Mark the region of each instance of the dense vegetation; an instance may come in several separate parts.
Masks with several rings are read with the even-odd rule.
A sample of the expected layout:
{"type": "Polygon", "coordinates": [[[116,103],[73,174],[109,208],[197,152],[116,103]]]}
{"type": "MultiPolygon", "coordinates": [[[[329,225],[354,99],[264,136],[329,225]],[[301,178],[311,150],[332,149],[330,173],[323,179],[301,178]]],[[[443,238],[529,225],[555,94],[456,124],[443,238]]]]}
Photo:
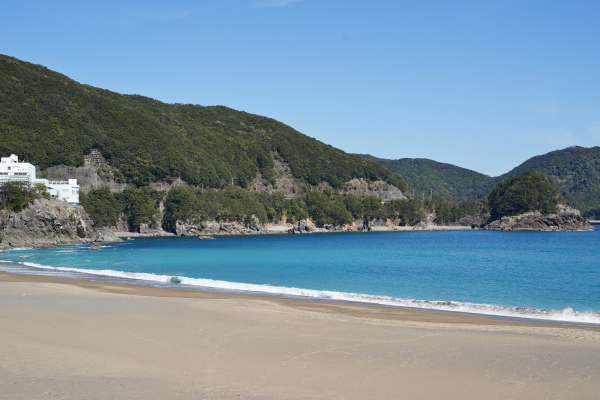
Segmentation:
{"type": "Polygon", "coordinates": [[[305,207],[301,202],[285,198],[282,192],[271,193],[251,191],[236,187],[229,187],[223,190],[206,189],[186,187],[175,187],[169,191],[165,205],[165,226],[173,232],[176,220],[201,222],[206,221],[237,222],[250,226],[258,223],[262,224],[279,221],[286,215],[288,219],[294,218],[299,220],[307,217],[305,207]]]}
{"type": "Polygon", "coordinates": [[[164,192],[155,190],[148,186],[140,188],[128,188],[121,192],[112,192],[106,188],[102,188],[91,191],[88,195],[81,193],[80,198],[80,203],[90,215],[96,227],[116,226],[120,219],[127,224],[127,228],[133,231],[138,230],[141,223],[157,223],[161,220],[159,204],[164,195],[164,192]]]}
{"type": "Polygon", "coordinates": [[[504,216],[510,216],[532,211],[538,211],[544,214],[552,213],[556,210],[556,206],[564,201],[559,188],[553,180],[546,175],[538,171],[533,170],[520,173],[513,177],[502,180],[492,191],[488,197],[492,221],[498,219],[504,216]]]}
{"type": "Polygon", "coordinates": [[[313,191],[294,199],[285,198],[282,192],[269,193],[253,191],[231,186],[223,190],[205,189],[186,186],[179,186],[171,189],[166,196],[162,217],[159,208],[160,199],[166,194],[148,187],[126,189],[123,193],[112,192],[105,188],[93,190],[87,195],[82,196],[82,204],[97,226],[116,226],[120,220],[125,221],[130,229],[136,230],[141,223],[158,223],[163,217],[163,228],[174,233],[177,221],[200,223],[206,221],[229,222],[238,222],[247,226],[285,221],[295,223],[308,217],[318,226],[339,226],[359,221],[366,223],[375,220],[391,220],[397,225],[414,225],[424,220],[428,213],[436,212],[435,222],[439,224],[454,223],[468,215],[483,215],[488,211],[484,201],[467,200],[457,204],[452,203],[440,196],[434,196],[424,201],[420,199],[396,200],[383,204],[376,196],[333,193],[327,190],[323,192],[313,191]]]}
{"type": "Polygon", "coordinates": [[[304,135],[273,119],[234,110],[220,106],[208,107],[186,104],[167,104],[139,95],[124,95],[80,84],[47,68],[0,55],[0,154],[17,154],[23,159],[44,168],[57,165],[82,166],[84,156],[93,148],[99,149],[111,166],[116,168],[116,180],[133,183],[140,188],[152,181],[171,181],[180,177],[189,184],[203,187],[222,188],[232,183],[245,188],[260,174],[273,184],[273,157],[278,157],[289,165],[294,178],[312,185],[327,181],[336,189],[349,179],[358,178],[386,181],[402,190],[407,189],[404,180],[376,163],[344,152],[304,135]]]}
{"type": "Polygon", "coordinates": [[[344,194],[335,194],[328,191],[307,193],[299,199],[286,199],[282,193],[261,193],[232,187],[221,191],[186,187],[176,187],[169,192],[165,206],[165,220],[167,228],[173,232],[176,220],[199,222],[213,220],[222,222],[235,221],[248,225],[252,224],[253,218],[260,223],[279,222],[285,217],[287,221],[295,222],[308,217],[318,226],[322,227],[327,225],[338,226],[352,223],[357,220],[365,223],[370,221],[391,219],[396,225],[414,225],[425,219],[427,213],[434,212],[438,213],[436,223],[452,223],[469,214],[475,215],[487,212],[484,203],[471,200],[456,205],[438,196],[424,202],[420,199],[396,200],[383,204],[376,196],[344,194]]]}
{"type": "Polygon", "coordinates": [[[392,220],[396,226],[414,225],[424,220],[428,213],[437,213],[434,222],[441,224],[454,223],[468,215],[484,215],[488,210],[484,201],[467,200],[457,204],[448,201],[439,195],[427,200],[415,199],[395,200],[382,204],[379,198],[374,196],[333,193],[327,190],[320,192],[309,192],[297,199],[286,199],[282,193],[261,193],[232,187],[221,191],[186,187],[176,187],[169,192],[165,206],[165,221],[168,229],[172,231],[176,220],[184,221],[189,220],[198,222],[212,220],[223,222],[228,221],[235,221],[251,226],[253,217],[260,223],[279,222],[285,217],[288,222],[295,222],[308,217],[318,226],[322,227],[328,225],[339,226],[357,221],[367,223],[373,220],[392,220]]]}
{"type": "Polygon", "coordinates": [[[6,209],[13,212],[18,212],[24,209],[29,204],[39,198],[44,198],[49,199],[50,197],[46,190],[45,186],[42,184],[37,184],[32,187],[26,184],[15,182],[9,182],[0,185],[0,206],[2,210],[6,209]]]}
{"type": "Polygon", "coordinates": [[[583,215],[589,218],[600,219],[600,146],[588,148],[575,146],[531,158],[498,179],[509,177],[528,170],[538,170],[552,178],[560,188],[567,204],[581,211],[583,215]]]}
{"type": "Polygon", "coordinates": [[[363,156],[381,164],[393,172],[400,174],[415,191],[415,196],[432,191],[453,201],[468,198],[484,198],[497,183],[501,180],[529,170],[538,170],[552,178],[558,185],[568,205],[580,210],[584,216],[589,218],[600,219],[600,147],[586,148],[575,146],[531,158],[504,175],[494,178],[472,171],[451,165],[424,159],[409,159],[389,160],[368,156],[363,156]]]}
{"type": "Polygon", "coordinates": [[[414,192],[416,197],[426,196],[432,193],[440,195],[451,201],[458,201],[466,199],[483,199],[495,185],[495,179],[474,171],[448,164],[426,159],[418,159],[406,158],[395,160],[382,159],[369,155],[361,155],[365,158],[376,162],[385,167],[389,170],[402,176],[414,192]]]}

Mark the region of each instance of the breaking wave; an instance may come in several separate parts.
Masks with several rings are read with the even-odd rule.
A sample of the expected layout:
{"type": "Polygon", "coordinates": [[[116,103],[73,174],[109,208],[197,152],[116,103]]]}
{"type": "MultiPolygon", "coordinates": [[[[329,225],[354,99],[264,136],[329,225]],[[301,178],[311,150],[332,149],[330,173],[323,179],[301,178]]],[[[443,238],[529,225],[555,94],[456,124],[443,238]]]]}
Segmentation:
{"type": "MultiPolygon", "coordinates": [[[[580,324],[600,324],[600,312],[588,311],[576,311],[570,308],[566,308],[562,310],[553,310],[462,302],[408,299],[397,298],[385,296],[332,291],[315,290],[290,287],[223,281],[219,280],[192,278],[178,276],[179,284],[201,289],[239,292],[309,299],[317,299],[368,304],[422,309],[494,316],[501,317],[531,319],[580,324]]],[[[134,273],[107,269],[103,270],[97,270],[47,266],[34,263],[25,262],[18,263],[33,269],[57,272],[91,275],[120,279],[143,281],[147,284],[169,285],[173,276],[148,273],[134,273]]]]}

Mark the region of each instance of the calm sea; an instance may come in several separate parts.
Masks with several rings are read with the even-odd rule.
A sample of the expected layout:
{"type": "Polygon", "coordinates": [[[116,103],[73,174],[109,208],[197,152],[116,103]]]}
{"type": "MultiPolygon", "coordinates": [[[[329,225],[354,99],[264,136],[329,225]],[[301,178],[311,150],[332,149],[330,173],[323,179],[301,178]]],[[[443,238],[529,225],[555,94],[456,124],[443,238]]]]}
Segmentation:
{"type": "Polygon", "coordinates": [[[337,300],[516,317],[534,318],[581,323],[600,324],[600,229],[583,232],[510,232],[476,231],[351,233],[218,237],[214,240],[199,240],[195,238],[143,238],[108,245],[99,250],[90,250],[88,245],[59,246],[54,248],[13,250],[0,253],[0,270],[26,273],[38,273],[118,281],[131,280],[141,284],[184,287],[337,300]],[[182,280],[178,286],[167,283],[174,275],[182,280]]]}

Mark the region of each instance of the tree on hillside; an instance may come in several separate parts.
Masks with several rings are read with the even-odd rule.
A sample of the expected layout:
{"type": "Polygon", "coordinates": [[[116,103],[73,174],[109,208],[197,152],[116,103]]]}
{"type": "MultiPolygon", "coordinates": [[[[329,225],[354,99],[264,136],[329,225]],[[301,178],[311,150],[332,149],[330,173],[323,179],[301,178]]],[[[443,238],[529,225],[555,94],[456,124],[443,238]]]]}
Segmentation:
{"type": "Polygon", "coordinates": [[[6,208],[10,211],[18,212],[25,208],[30,203],[41,196],[40,192],[38,192],[39,187],[31,188],[26,184],[17,182],[7,182],[0,186],[0,203],[3,209],[6,208]]]}
{"type": "Polygon", "coordinates": [[[490,208],[492,221],[507,216],[517,215],[532,211],[538,211],[545,215],[554,212],[558,204],[565,203],[561,193],[560,189],[553,180],[543,173],[535,170],[531,170],[516,175],[516,176],[502,180],[497,185],[488,196],[488,200],[490,208]]]}

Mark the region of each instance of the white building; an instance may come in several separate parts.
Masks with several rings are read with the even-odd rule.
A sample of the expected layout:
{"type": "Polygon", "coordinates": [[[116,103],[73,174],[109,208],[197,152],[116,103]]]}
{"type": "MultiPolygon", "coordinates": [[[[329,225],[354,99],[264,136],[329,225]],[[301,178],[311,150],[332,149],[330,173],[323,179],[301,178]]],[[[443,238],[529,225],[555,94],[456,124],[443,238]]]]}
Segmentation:
{"type": "Polygon", "coordinates": [[[36,179],[36,171],[35,166],[29,163],[18,161],[18,156],[13,154],[9,157],[2,157],[0,160],[0,185],[9,182],[14,182],[23,183],[32,186],[38,183],[44,184],[51,198],[59,199],[75,205],[79,205],[79,186],[76,179],[70,179],[67,181],[51,181],[44,179],[36,179]]]}
{"type": "Polygon", "coordinates": [[[3,184],[7,182],[14,182],[25,183],[32,186],[32,181],[36,176],[35,166],[29,163],[19,162],[16,155],[13,154],[9,157],[2,157],[0,160],[0,184],[3,184]]]}

